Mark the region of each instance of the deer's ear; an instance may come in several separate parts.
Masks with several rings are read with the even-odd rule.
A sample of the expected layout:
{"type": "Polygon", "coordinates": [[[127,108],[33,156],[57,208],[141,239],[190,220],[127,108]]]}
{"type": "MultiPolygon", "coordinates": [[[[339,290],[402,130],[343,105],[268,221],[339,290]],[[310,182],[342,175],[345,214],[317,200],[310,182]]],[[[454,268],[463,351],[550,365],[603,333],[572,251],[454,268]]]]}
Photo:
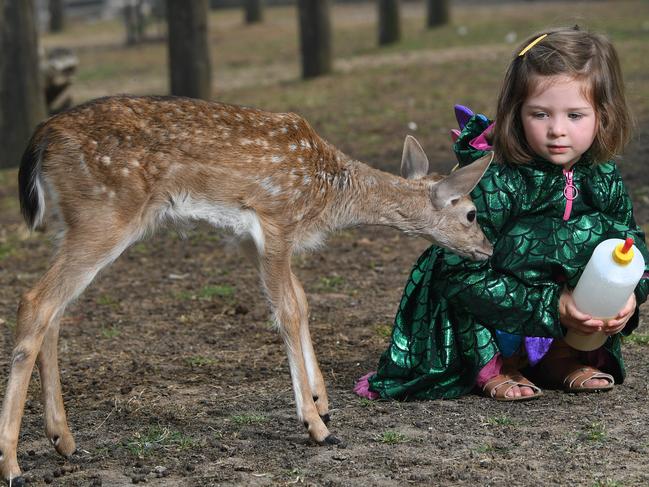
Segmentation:
{"type": "Polygon", "coordinates": [[[407,179],[420,179],[427,175],[429,166],[429,162],[423,150],[420,145],[414,137],[407,135],[404,144],[401,165],[401,176],[407,179]]]}
{"type": "Polygon", "coordinates": [[[463,196],[468,195],[476,186],[486,171],[493,159],[495,153],[492,152],[478,159],[471,164],[455,171],[432,187],[432,201],[435,208],[441,209],[447,206],[463,196]]]}

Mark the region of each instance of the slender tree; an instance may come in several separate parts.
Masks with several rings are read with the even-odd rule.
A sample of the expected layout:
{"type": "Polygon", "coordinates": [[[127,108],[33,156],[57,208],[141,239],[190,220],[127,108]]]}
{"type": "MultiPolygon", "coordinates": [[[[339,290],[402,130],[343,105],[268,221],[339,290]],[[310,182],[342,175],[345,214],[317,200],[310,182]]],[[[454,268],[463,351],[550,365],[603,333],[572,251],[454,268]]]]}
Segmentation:
{"type": "Polygon", "coordinates": [[[378,0],[379,16],[379,44],[384,45],[394,43],[399,41],[401,37],[400,23],[399,0],[378,0]]]}
{"type": "Polygon", "coordinates": [[[167,8],[169,56],[171,87],[171,93],[175,95],[207,99],[211,98],[211,68],[208,44],[208,0],[167,0],[167,8]]]}
{"type": "Polygon", "coordinates": [[[250,24],[261,22],[263,19],[263,0],[245,0],[244,4],[245,12],[245,23],[250,24]]]}
{"type": "Polygon", "coordinates": [[[20,158],[28,140],[35,126],[46,117],[44,93],[39,68],[34,3],[30,0],[0,0],[3,14],[0,23],[0,55],[3,59],[0,63],[0,139],[2,146],[0,153],[0,167],[13,167],[19,164],[20,158]]]}
{"type": "Polygon", "coordinates": [[[298,7],[303,78],[310,78],[330,73],[332,69],[331,42],[330,0],[298,0],[298,7]]]}
{"type": "Polygon", "coordinates": [[[64,8],[64,0],[49,0],[49,13],[50,17],[49,21],[50,31],[53,32],[60,32],[63,30],[65,21],[64,8]]]}
{"type": "Polygon", "coordinates": [[[427,27],[431,28],[443,25],[448,23],[450,18],[450,9],[448,0],[427,0],[427,27]]]}

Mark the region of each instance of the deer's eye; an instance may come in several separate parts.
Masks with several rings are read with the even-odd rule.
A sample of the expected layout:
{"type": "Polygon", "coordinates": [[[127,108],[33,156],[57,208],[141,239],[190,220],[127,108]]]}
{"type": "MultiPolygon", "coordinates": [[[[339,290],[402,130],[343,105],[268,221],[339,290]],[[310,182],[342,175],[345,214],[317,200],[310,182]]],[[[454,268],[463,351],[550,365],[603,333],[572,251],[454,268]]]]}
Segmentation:
{"type": "Polygon", "coordinates": [[[476,216],[476,211],[474,210],[472,210],[467,213],[467,219],[469,222],[473,222],[475,220],[476,216]]]}

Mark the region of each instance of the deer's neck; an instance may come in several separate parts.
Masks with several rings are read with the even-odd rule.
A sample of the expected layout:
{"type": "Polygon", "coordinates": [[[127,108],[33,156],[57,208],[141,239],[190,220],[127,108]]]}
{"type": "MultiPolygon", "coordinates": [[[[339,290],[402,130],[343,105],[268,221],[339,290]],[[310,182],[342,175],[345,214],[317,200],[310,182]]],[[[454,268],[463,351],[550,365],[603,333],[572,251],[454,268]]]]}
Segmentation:
{"type": "Polygon", "coordinates": [[[378,170],[358,161],[348,159],[342,164],[346,181],[333,190],[333,196],[330,200],[329,209],[329,221],[334,223],[331,230],[364,224],[389,226],[401,229],[405,214],[410,214],[413,207],[423,207],[427,202],[429,193],[425,182],[418,180],[408,180],[383,171],[378,170]]]}

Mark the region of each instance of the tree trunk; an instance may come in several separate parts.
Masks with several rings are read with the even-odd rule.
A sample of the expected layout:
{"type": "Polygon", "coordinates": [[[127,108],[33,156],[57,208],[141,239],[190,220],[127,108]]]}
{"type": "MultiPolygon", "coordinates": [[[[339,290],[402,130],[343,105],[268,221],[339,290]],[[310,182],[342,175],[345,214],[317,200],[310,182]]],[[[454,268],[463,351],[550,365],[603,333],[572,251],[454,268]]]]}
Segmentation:
{"type": "Polygon", "coordinates": [[[400,41],[401,36],[400,25],[399,0],[378,0],[379,16],[379,45],[384,45],[394,43],[400,41]]]}
{"type": "Polygon", "coordinates": [[[245,23],[250,24],[261,22],[263,19],[263,0],[245,0],[245,6],[244,4],[245,12],[245,23]]]}
{"type": "Polygon", "coordinates": [[[330,73],[332,68],[331,47],[330,0],[298,0],[302,64],[303,78],[311,78],[330,73]]]}
{"type": "Polygon", "coordinates": [[[173,95],[207,99],[211,98],[211,69],[208,44],[208,0],[167,0],[167,8],[169,56],[171,91],[173,95]]]}
{"type": "Polygon", "coordinates": [[[447,24],[450,19],[450,9],[448,0],[427,0],[427,27],[431,28],[447,24]]]}
{"type": "Polygon", "coordinates": [[[63,0],[49,0],[49,13],[50,17],[49,22],[50,28],[50,32],[61,32],[64,27],[64,9],[63,0]]]}
{"type": "Polygon", "coordinates": [[[143,0],[130,0],[123,6],[123,12],[127,38],[126,43],[128,45],[133,45],[141,43],[144,39],[145,29],[145,19],[143,9],[143,0]]]}
{"type": "Polygon", "coordinates": [[[1,32],[0,50],[2,59],[0,63],[0,139],[2,146],[0,153],[0,167],[13,167],[18,165],[23,151],[36,125],[46,117],[44,93],[39,65],[34,5],[33,0],[0,0],[4,18],[0,20],[1,32]]]}

